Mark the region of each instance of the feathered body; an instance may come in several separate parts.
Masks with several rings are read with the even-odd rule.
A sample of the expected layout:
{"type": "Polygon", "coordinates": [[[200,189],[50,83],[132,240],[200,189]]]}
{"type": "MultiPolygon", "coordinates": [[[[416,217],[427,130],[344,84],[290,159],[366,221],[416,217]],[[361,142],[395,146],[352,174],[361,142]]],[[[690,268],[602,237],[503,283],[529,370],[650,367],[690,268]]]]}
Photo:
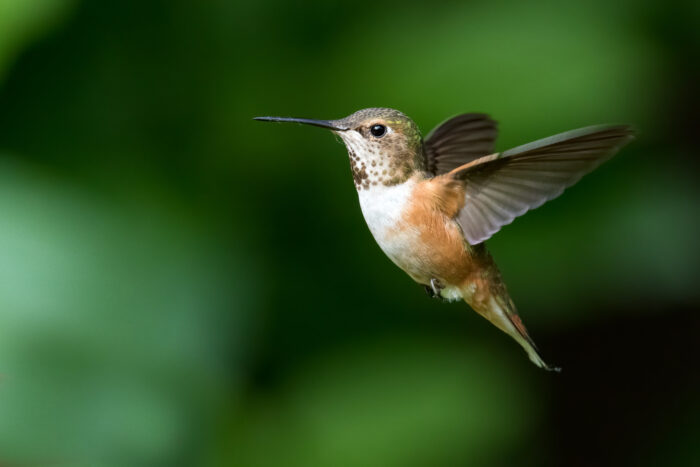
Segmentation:
{"type": "MultiPolygon", "coordinates": [[[[495,263],[483,243],[473,246],[466,242],[460,227],[455,218],[464,203],[463,192],[449,177],[426,178],[423,174],[418,174],[401,184],[387,187],[380,186],[359,192],[360,205],[367,225],[382,251],[417,283],[428,286],[435,280],[441,285],[440,296],[451,301],[463,299],[476,311],[518,341],[525,340],[522,345],[530,345],[525,329],[517,318],[518,329],[509,316],[516,316],[514,307],[495,263]]],[[[540,366],[546,366],[534,349],[526,348],[532,360],[540,366]]]]}
{"type": "Polygon", "coordinates": [[[393,109],[373,108],[363,110],[337,121],[321,121],[267,117],[260,119],[278,121],[295,121],[330,128],[342,138],[347,147],[354,181],[363,215],[372,234],[383,252],[414,280],[448,300],[464,300],[477,312],[516,340],[526,351],[533,362],[542,368],[551,369],[542,359],[517,313],[496,265],[482,242],[514,218],[554,197],[609,157],[633,137],[628,126],[603,126],[580,129],[524,145],[502,153],[493,153],[493,145],[496,135],[496,123],[484,114],[462,114],[441,124],[423,140],[415,123],[403,114],[393,109]]]}

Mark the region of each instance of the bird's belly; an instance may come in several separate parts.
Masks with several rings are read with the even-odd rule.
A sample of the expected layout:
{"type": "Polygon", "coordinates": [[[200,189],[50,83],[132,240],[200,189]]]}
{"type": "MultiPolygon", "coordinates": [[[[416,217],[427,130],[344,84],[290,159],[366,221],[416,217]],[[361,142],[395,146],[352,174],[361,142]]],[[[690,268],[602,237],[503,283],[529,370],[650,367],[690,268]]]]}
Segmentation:
{"type": "Polygon", "coordinates": [[[429,284],[431,279],[439,279],[448,287],[459,285],[468,268],[468,261],[463,238],[456,223],[445,218],[438,212],[423,212],[415,219],[410,216],[415,210],[414,201],[411,196],[416,183],[410,180],[402,184],[389,187],[374,187],[359,192],[360,203],[364,217],[373,236],[384,253],[399,267],[421,284],[429,284]]]}

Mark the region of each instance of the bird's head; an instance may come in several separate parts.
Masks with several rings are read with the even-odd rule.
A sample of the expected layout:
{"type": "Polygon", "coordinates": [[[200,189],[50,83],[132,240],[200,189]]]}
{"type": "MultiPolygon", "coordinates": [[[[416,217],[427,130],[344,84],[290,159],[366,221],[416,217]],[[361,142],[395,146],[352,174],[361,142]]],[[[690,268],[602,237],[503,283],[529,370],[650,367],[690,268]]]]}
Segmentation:
{"type": "Polygon", "coordinates": [[[340,120],[319,120],[279,117],[257,117],[256,120],[301,123],[330,129],[342,139],[347,148],[356,189],[360,190],[379,185],[389,186],[399,184],[405,181],[418,171],[425,171],[421,134],[416,124],[408,117],[399,111],[388,108],[368,108],[356,112],[340,120]]]}

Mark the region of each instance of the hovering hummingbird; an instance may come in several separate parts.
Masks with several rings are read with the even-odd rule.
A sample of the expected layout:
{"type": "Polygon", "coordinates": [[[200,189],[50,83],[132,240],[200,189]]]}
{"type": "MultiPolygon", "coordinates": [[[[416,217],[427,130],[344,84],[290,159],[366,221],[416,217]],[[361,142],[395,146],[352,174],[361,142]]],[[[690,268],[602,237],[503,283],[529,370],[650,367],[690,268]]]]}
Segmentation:
{"type": "Polygon", "coordinates": [[[555,197],[613,155],[633,138],[634,132],[629,125],[600,125],[569,131],[497,153],[493,150],[498,124],[487,115],[474,112],[459,115],[442,122],[423,139],[417,125],[403,113],[390,108],[368,108],[338,120],[320,120],[278,117],[255,117],[262,121],[302,123],[329,129],[343,140],[347,148],[353,177],[363,215],[372,234],[384,253],[416,282],[423,285],[430,295],[450,300],[463,299],[478,313],[514,339],[524,348],[532,362],[543,369],[560,371],[544,362],[518,314],[494,261],[483,243],[515,218],[555,197]]]}

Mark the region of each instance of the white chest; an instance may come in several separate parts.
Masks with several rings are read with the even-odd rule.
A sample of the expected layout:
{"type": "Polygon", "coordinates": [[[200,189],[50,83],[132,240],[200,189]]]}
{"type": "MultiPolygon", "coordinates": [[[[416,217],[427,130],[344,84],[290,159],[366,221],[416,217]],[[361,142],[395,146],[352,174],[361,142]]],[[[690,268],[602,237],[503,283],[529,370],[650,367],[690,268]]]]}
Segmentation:
{"type": "Polygon", "coordinates": [[[409,180],[401,184],[392,186],[373,186],[369,189],[358,191],[361,209],[366,222],[372,234],[382,250],[398,265],[402,266],[414,243],[418,232],[404,225],[402,218],[407,205],[411,198],[413,190],[416,184],[415,180],[409,180]]]}

